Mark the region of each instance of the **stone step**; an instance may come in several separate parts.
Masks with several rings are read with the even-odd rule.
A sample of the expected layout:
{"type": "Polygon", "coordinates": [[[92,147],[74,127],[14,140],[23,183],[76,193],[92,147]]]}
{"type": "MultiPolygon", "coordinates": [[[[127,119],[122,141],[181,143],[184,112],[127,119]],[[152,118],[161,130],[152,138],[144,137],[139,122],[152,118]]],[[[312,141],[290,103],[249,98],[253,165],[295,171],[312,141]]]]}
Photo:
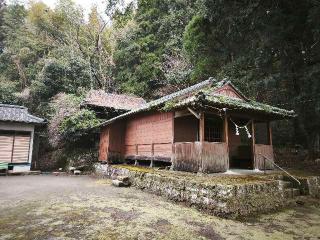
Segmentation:
{"type": "Polygon", "coordinates": [[[113,181],[112,179],[112,185],[116,187],[128,187],[130,185],[129,181],[122,181],[118,179],[114,179],[113,181]]]}
{"type": "Polygon", "coordinates": [[[290,188],[294,187],[293,186],[292,182],[287,181],[279,180],[280,187],[283,189],[290,188]]]}
{"type": "Polygon", "coordinates": [[[300,190],[301,189],[294,188],[292,189],[293,195],[293,197],[300,196],[301,195],[300,190]]]}
{"type": "Polygon", "coordinates": [[[300,196],[300,189],[292,188],[287,188],[285,189],[284,190],[284,197],[287,198],[293,198],[297,196],[300,196]]]}

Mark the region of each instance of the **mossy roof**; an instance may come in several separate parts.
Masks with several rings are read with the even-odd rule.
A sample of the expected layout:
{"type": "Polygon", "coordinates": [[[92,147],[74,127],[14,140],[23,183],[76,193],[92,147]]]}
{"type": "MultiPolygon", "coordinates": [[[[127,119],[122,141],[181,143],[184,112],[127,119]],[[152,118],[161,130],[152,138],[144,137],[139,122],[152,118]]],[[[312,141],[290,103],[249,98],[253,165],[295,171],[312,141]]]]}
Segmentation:
{"type": "Polygon", "coordinates": [[[194,107],[201,108],[212,107],[220,109],[234,110],[258,113],[279,119],[291,118],[297,115],[292,111],[257,102],[249,99],[229,81],[224,80],[218,81],[210,77],[209,79],[192,86],[147,103],[140,107],[108,120],[100,124],[103,126],[123,118],[142,112],[146,112],[154,110],[161,111],[170,111],[184,107],[194,107]],[[214,93],[214,91],[225,86],[226,85],[230,85],[243,99],[234,98],[219,94],[214,93]]]}

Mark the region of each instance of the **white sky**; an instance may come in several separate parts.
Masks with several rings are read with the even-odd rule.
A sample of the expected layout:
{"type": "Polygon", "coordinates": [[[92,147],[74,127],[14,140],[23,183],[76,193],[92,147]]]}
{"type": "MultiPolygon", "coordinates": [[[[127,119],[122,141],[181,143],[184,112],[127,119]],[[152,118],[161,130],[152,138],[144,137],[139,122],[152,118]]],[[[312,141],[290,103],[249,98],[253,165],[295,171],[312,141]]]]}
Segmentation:
{"type": "MultiPolygon", "coordinates": [[[[100,16],[106,17],[106,15],[104,13],[106,4],[106,0],[74,0],[72,1],[79,5],[84,9],[85,20],[86,19],[87,19],[89,13],[92,6],[92,5],[96,4],[98,7],[98,12],[102,15],[100,16]]],[[[34,0],[36,1],[40,1],[44,3],[50,7],[50,8],[54,8],[55,4],[56,4],[57,0],[34,0]]],[[[17,1],[26,5],[28,4],[29,0],[7,0],[8,3],[12,2],[17,1]]],[[[125,4],[129,3],[133,0],[124,0],[125,4]]]]}

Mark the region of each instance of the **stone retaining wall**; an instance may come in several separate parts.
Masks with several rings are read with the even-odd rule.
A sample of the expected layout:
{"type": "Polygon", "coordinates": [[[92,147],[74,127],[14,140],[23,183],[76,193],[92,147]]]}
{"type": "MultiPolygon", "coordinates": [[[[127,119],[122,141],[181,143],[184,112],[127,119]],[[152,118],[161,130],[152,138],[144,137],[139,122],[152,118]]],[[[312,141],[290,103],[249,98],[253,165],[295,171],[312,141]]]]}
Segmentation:
{"type": "Polygon", "coordinates": [[[96,173],[101,176],[111,177],[112,178],[121,175],[129,176],[132,186],[159,195],[164,196],[169,199],[174,201],[187,203],[187,205],[194,206],[209,213],[223,217],[232,218],[251,215],[257,213],[266,212],[278,209],[282,207],[286,204],[282,191],[280,190],[278,181],[270,181],[245,184],[224,185],[220,184],[204,183],[195,182],[181,178],[174,177],[162,176],[156,172],[144,172],[132,171],[125,168],[115,168],[109,165],[98,165],[96,167],[96,173]]]}
{"type": "Polygon", "coordinates": [[[296,183],[295,182],[295,187],[298,188],[300,188],[302,194],[305,195],[309,195],[314,198],[320,198],[320,176],[314,176],[312,177],[303,177],[298,178],[301,183],[301,186],[300,186],[296,183]]]}

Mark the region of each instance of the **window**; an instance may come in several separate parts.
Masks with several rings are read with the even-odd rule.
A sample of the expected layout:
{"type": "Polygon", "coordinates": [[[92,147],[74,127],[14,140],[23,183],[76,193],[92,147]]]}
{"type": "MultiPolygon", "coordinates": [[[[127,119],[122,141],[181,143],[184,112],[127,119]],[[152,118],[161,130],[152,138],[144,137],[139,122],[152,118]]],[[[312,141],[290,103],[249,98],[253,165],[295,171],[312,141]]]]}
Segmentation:
{"type": "Polygon", "coordinates": [[[217,116],[213,115],[205,115],[205,141],[210,142],[222,142],[223,140],[223,122],[221,118],[217,116]]]}

